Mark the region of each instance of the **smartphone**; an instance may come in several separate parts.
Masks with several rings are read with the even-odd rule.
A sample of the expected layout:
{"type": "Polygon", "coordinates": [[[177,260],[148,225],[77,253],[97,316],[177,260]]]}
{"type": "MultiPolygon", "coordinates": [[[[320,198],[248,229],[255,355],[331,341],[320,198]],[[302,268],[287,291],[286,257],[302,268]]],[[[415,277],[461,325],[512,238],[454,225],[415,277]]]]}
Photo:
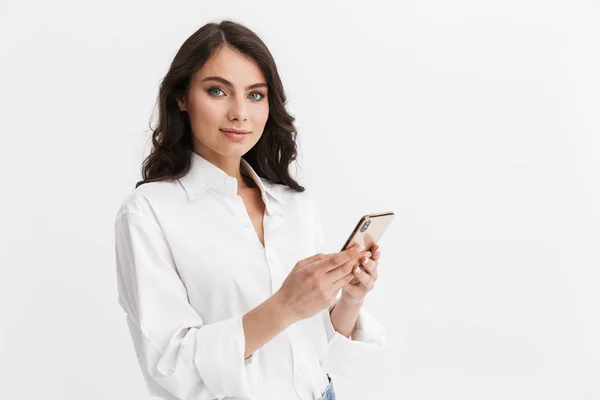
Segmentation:
{"type": "Polygon", "coordinates": [[[379,241],[395,216],[393,212],[382,212],[384,213],[369,214],[362,216],[342,248],[341,251],[345,250],[355,244],[359,244],[364,246],[366,250],[372,249],[370,248],[379,241]]]}

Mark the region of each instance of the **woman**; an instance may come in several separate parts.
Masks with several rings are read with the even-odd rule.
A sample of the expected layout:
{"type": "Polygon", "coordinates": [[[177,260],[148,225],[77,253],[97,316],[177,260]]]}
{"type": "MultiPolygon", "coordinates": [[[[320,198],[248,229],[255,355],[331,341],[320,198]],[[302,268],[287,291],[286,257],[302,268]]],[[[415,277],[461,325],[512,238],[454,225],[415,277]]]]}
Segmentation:
{"type": "Polygon", "coordinates": [[[137,355],[150,394],[165,399],[336,399],[329,372],[352,376],[352,370],[374,350],[383,348],[385,331],[362,306],[377,277],[378,248],[349,250],[324,255],[324,239],[313,198],[289,175],[288,166],[296,157],[294,118],[285,111],[286,98],[273,58],[264,43],[248,28],[230,21],[205,25],[183,43],[159,89],[159,122],[153,133],[152,150],[142,166],[143,179],[124,201],[116,217],[115,226],[119,302],[125,312],[137,355]]]}

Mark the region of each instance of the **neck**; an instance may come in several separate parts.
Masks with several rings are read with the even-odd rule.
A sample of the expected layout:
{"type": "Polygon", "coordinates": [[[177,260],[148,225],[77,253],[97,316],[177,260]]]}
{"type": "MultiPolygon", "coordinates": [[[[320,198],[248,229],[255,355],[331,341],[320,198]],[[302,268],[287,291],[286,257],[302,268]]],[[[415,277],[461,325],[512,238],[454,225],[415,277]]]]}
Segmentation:
{"type": "Polygon", "coordinates": [[[238,178],[238,188],[243,189],[254,188],[258,187],[252,178],[243,174],[242,175],[243,187],[241,182],[238,178]]]}

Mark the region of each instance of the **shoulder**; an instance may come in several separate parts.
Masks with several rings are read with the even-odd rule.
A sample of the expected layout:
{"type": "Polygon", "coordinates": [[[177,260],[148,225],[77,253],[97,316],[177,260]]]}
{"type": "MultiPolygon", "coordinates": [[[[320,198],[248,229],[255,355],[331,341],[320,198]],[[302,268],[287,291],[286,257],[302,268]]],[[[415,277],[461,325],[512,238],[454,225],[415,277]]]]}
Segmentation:
{"type": "Polygon", "coordinates": [[[155,211],[157,206],[171,201],[178,196],[182,195],[183,190],[177,179],[172,180],[146,183],[141,185],[130,192],[122,201],[119,207],[115,218],[115,222],[123,216],[127,214],[135,214],[146,217],[155,217],[155,211]]]}
{"type": "Polygon", "coordinates": [[[314,191],[311,186],[304,186],[305,190],[301,192],[295,190],[285,185],[277,185],[280,186],[281,195],[285,200],[289,208],[308,216],[313,214],[318,209],[314,191]]]}

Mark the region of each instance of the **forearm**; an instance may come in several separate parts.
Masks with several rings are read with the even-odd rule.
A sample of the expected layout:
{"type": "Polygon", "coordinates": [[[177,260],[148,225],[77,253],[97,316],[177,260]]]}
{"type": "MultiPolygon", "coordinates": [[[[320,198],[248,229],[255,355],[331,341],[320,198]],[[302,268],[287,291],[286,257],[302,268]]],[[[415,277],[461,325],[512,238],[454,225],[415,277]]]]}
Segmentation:
{"type": "Polygon", "coordinates": [[[283,330],[293,323],[282,306],[277,295],[273,295],[262,303],[245,314],[242,319],[243,326],[245,337],[245,353],[244,358],[246,359],[261,347],[267,343],[283,330]]]}
{"type": "Polygon", "coordinates": [[[332,324],[335,330],[342,335],[349,338],[355,326],[360,310],[363,305],[364,301],[357,303],[349,303],[340,298],[338,302],[334,307],[330,315],[332,324]]]}

